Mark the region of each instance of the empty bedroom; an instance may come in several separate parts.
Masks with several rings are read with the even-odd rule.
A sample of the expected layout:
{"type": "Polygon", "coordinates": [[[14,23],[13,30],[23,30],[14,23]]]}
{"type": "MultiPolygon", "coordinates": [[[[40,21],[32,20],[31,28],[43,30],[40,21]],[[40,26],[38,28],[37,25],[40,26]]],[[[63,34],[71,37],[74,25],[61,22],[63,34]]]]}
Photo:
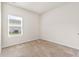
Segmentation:
{"type": "Polygon", "coordinates": [[[0,57],[79,57],[79,2],[1,2],[0,5],[1,20],[0,21],[1,22],[0,27],[0,32],[1,44],[0,43],[1,50],[0,48],[1,52],[0,57]]]}

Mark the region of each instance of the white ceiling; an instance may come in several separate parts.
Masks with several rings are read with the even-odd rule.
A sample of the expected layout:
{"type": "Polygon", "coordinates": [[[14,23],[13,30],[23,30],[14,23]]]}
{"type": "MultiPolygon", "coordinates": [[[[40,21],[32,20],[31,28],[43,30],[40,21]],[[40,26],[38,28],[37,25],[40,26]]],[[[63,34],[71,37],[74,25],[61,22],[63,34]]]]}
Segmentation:
{"type": "Polygon", "coordinates": [[[41,14],[46,12],[52,9],[56,8],[65,4],[67,3],[61,2],[15,2],[17,3],[13,2],[9,2],[9,4],[10,4],[23,8],[27,10],[29,10],[33,12],[41,14]]]}

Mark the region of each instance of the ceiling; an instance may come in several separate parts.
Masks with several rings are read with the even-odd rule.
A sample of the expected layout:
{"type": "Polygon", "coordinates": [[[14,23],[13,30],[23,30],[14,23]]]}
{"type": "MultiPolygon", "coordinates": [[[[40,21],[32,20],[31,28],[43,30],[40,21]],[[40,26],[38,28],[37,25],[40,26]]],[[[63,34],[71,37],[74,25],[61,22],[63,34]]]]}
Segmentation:
{"type": "Polygon", "coordinates": [[[40,14],[42,14],[52,9],[54,9],[63,5],[67,3],[65,2],[9,2],[8,4],[14,5],[18,7],[23,8],[30,11],[40,14]]]}

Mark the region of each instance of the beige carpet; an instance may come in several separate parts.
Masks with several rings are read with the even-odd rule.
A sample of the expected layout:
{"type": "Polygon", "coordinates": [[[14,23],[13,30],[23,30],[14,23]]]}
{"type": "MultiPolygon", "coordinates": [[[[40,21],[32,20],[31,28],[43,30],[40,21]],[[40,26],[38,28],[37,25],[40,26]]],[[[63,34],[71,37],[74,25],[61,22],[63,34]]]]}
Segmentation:
{"type": "Polygon", "coordinates": [[[5,57],[71,57],[75,56],[73,57],[79,56],[79,51],[75,49],[69,48],[58,44],[47,41],[39,39],[40,40],[36,40],[28,42],[21,44],[15,45],[10,47],[4,48],[2,50],[2,54],[0,56],[5,57]]]}

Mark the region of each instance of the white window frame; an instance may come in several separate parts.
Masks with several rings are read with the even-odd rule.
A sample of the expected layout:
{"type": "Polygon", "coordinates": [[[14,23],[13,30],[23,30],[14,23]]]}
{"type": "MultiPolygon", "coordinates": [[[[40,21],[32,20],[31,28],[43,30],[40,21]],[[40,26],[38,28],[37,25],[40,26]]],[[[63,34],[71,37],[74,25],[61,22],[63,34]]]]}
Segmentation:
{"type": "Polygon", "coordinates": [[[23,24],[23,20],[22,17],[12,15],[8,15],[8,34],[9,37],[22,36],[23,32],[23,26],[22,28],[23,24]],[[10,29],[9,28],[11,26],[15,26],[19,27],[17,26],[21,27],[21,34],[17,34],[13,35],[9,33],[10,29]],[[20,25],[14,24],[10,24],[9,20],[10,22],[10,19],[14,19],[22,21],[21,22],[21,24],[20,25]]]}

